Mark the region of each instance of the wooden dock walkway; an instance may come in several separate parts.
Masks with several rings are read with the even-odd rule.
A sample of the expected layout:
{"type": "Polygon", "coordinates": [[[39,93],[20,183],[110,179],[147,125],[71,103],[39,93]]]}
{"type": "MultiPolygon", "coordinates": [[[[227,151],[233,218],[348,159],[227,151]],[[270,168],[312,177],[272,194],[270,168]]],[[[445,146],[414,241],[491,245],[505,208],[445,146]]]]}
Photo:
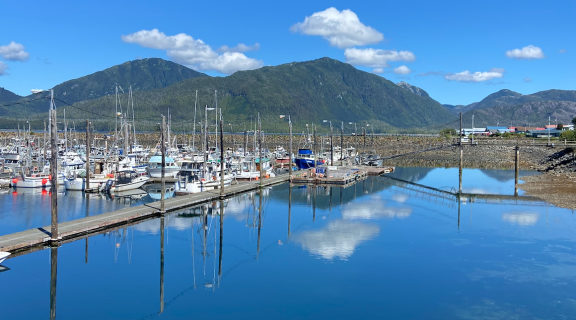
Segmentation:
{"type": "MultiPolygon", "coordinates": [[[[120,210],[83,218],[58,224],[59,234],[59,242],[64,242],[106,229],[159,215],[160,201],[152,203],[126,208],[120,210]]],[[[0,236],[0,251],[15,253],[35,246],[50,245],[50,225],[42,228],[37,228],[2,236],[0,236]]],[[[221,199],[220,190],[216,189],[186,196],[181,196],[168,199],[165,200],[165,210],[168,212],[200,204],[207,202],[221,199]]],[[[231,197],[240,193],[260,189],[260,181],[252,181],[239,183],[225,188],[224,198],[231,197]]],[[[276,177],[261,180],[263,187],[270,186],[288,181],[288,175],[281,175],[276,177]]]]}

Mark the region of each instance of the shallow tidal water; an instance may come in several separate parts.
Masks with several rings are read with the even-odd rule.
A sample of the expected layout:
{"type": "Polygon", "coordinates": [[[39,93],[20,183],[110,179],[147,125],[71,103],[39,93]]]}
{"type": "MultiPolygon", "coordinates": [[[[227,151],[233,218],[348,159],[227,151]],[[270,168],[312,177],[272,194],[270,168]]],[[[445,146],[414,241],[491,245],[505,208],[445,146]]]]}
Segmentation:
{"type": "MultiPolygon", "coordinates": [[[[576,219],[571,210],[557,208],[540,201],[516,201],[509,197],[468,199],[459,203],[450,195],[390,179],[375,176],[346,188],[305,188],[283,184],[258,192],[244,194],[221,203],[225,219],[220,219],[221,204],[217,202],[170,214],[125,228],[6,260],[0,278],[2,289],[0,304],[3,319],[49,319],[51,311],[60,319],[176,319],[206,317],[213,319],[345,319],[372,318],[409,319],[573,319],[576,314],[576,255],[574,251],[576,219]]],[[[1,234],[49,224],[49,198],[21,200],[15,194],[0,195],[0,208],[18,208],[25,201],[30,208],[22,218],[17,211],[0,216],[1,234]]],[[[465,169],[463,175],[463,192],[480,195],[514,195],[514,171],[465,169]]],[[[458,169],[398,168],[392,177],[447,191],[458,190],[458,169]]],[[[90,198],[91,215],[137,204],[90,198]]],[[[73,212],[64,215],[68,220],[83,217],[86,199],[79,196],[73,212]]]]}

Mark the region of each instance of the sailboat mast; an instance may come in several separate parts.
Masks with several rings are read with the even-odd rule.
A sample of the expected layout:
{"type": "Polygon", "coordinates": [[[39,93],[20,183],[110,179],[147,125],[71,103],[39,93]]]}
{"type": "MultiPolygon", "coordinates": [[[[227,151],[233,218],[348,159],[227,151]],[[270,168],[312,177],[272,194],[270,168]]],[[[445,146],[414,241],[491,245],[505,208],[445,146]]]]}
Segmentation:
{"type": "Polygon", "coordinates": [[[217,97],[217,90],[215,90],[215,127],[215,142],[216,150],[218,147],[218,131],[217,127],[218,123],[218,114],[217,97]]]}
{"type": "Polygon", "coordinates": [[[196,121],[197,103],[197,95],[198,91],[196,89],[196,95],[194,109],[194,113],[193,130],[193,137],[192,146],[192,150],[194,150],[195,142],[195,135],[196,121]]]}

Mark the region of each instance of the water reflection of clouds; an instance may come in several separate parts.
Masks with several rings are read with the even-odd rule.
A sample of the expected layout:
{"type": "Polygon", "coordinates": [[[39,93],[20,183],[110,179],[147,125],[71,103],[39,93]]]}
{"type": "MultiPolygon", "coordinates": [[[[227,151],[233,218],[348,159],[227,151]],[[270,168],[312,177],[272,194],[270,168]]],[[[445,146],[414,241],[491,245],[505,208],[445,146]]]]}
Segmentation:
{"type": "Polygon", "coordinates": [[[391,196],[392,200],[398,202],[403,203],[408,200],[409,196],[406,194],[395,194],[391,196]]]}
{"type": "Polygon", "coordinates": [[[412,207],[402,207],[386,206],[386,203],[380,199],[373,199],[368,202],[355,202],[346,204],[342,208],[342,217],[347,220],[362,219],[391,218],[406,218],[410,216],[412,212],[412,207]]]}
{"type": "MultiPolygon", "coordinates": [[[[155,235],[159,233],[160,229],[160,219],[154,219],[139,223],[139,224],[135,225],[135,230],[145,233],[151,234],[155,235]]],[[[190,219],[180,218],[176,218],[172,215],[170,218],[166,218],[166,227],[172,229],[179,230],[179,231],[191,228],[192,223],[190,219]]]]}
{"type": "Polygon", "coordinates": [[[478,194],[490,194],[490,191],[485,189],[477,188],[463,188],[463,193],[478,194]]]}
{"type": "Polygon", "coordinates": [[[325,228],[318,230],[304,231],[294,236],[294,240],[302,246],[306,250],[313,254],[328,260],[332,260],[335,258],[345,260],[351,256],[355,250],[361,243],[374,238],[379,232],[379,226],[364,223],[342,220],[336,220],[328,223],[325,228]]]}
{"type": "Polygon", "coordinates": [[[514,212],[512,213],[504,213],[502,216],[502,220],[511,223],[509,224],[524,226],[530,226],[535,225],[538,220],[540,214],[536,213],[514,212]]]}

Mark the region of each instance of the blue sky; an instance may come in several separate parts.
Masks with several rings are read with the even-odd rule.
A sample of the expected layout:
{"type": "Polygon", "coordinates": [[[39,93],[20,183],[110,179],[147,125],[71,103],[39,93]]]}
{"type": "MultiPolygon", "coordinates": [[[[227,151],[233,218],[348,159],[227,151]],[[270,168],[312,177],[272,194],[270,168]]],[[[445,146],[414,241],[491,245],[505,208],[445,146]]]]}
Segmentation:
{"type": "Polygon", "coordinates": [[[355,64],[358,69],[377,73],[394,82],[405,81],[422,88],[441,103],[466,104],[480,100],[489,94],[505,88],[526,94],[549,89],[576,90],[575,1],[410,1],[293,1],[287,2],[257,1],[222,1],[216,2],[178,1],[57,1],[48,3],[40,1],[0,1],[0,75],[0,86],[24,96],[34,88],[49,88],[67,80],[80,77],[136,58],[160,57],[188,65],[211,75],[222,76],[235,70],[328,57],[355,64]],[[234,49],[240,43],[246,45],[241,52],[217,51],[224,45],[234,49]]]}

